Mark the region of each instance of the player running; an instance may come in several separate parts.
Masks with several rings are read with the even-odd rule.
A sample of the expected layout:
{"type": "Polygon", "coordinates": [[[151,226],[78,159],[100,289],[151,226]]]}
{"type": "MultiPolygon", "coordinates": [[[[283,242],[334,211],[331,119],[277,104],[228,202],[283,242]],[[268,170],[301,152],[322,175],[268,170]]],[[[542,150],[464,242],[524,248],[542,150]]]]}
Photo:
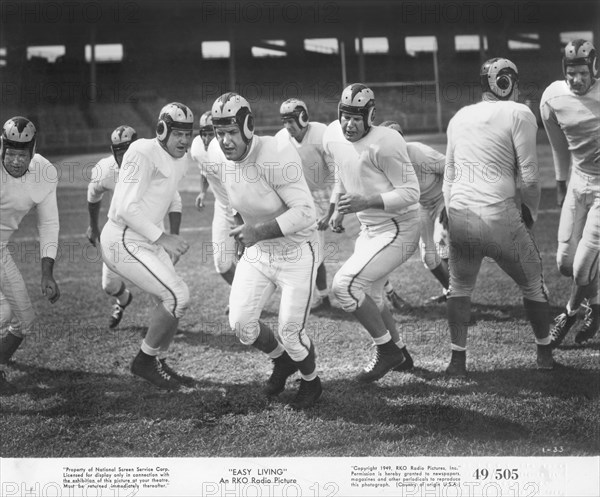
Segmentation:
{"type": "Polygon", "coordinates": [[[60,298],[60,292],[53,275],[53,269],[58,247],[59,221],[56,193],[58,173],[53,165],[41,155],[36,153],[36,128],[30,120],[19,115],[10,119],[4,124],[0,141],[0,154],[3,167],[0,172],[0,327],[2,334],[0,341],[0,395],[9,395],[17,392],[16,387],[7,381],[5,367],[26,336],[33,331],[35,315],[23,278],[13,259],[15,244],[10,242],[13,233],[17,231],[24,216],[35,207],[37,215],[41,263],[41,293],[53,304],[60,298]]]}
{"type": "Polygon", "coordinates": [[[177,187],[190,162],[187,152],[192,137],[193,115],[188,106],[175,102],[165,106],[159,113],[155,139],[139,139],[130,145],[123,158],[122,165],[108,214],[108,223],[104,226],[100,239],[104,261],[111,270],[153,296],[156,304],[150,319],[150,324],[140,349],[131,366],[131,373],[147,380],[162,389],[177,390],[181,385],[194,386],[194,379],[176,373],[166,362],[165,356],[176,332],[179,320],[187,309],[189,298],[188,287],[175,270],[174,264],[189,248],[188,243],[178,235],[164,232],[163,219],[178,196],[177,187]]]}
{"type": "Polygon", "coordinates": [[[371,336],[376,347],[375,357],[355,378],[360,382],[371,382],[379,379],[392,369],[405,370],[412,368],[413,362],[396,327],[395,321],[384,301],[383,288],[390,273],[411,257],[418,247],[419,231],[419,185],[402,136],[392,129],[373,125],[375,99],[372,90],[361,84],[352,84],[344,89],[338,107],[338,120],[329,125],[323,138],[324,148],[334,162],[336,177],[333,194],[336,201],[330,223],[332,230],[339,231],[345,215],[355,213],[361,225],[361,230],[355,245],[354,253],[343,265],[333,278],[332,291],[344,310],[353,314],[371,336]]]}
{"type": "MultiPolygon", "coordinates": [[[[322,138],[327,126],[322,123],[310,121],[307,107],[303,100],[296,99],[288,99],[280,105],[280,115],[284,128],[274,136],[281,142],[282,147],[287,144],[291,144],[300,155],[305,178],[314,200],[317,216],[317,224],[319,244],[319,249],[322,253],[325,248],[325,239],[324,232],[327,228],[329,218],[328,213],[334,176],[323,148],[322,138]]],[[[330,308],[330,303],[325,260],[318,267],[316,278],[316,287],[313,291],[313,300],[311,304],[311,311],[314,312],[330,308]]]]}
{"type": "Polygon", "coordinates": [[[449,376],[466,377],[466,360],[467,331],[471,312],[471,297],[483,258],[487,256],[495,260],[501,269],[510,276],[521,289],[526,315],[532,326],[537,346],[537,366],[541,369],[552,369],[554,365],[549,334],[549,301],[543,278],[541,258],[531,230],[537,218],[541,191],[536,150],[536,138],[537,126],[535,117],[528,107],[518,102],[518,73],[516,65],[504,57],[487,60],[481,67],[480,78],[483,95],[480,102],[463,108],[451,119],[447,131],[446,171],[443,192],[448,216],[450,243],[450,290],[447,307],[452,353],[451,361],[446,371],[449,376]]]}
{"type": "MultiPolygon", "coordinates": [[[[233,282],[237,261],[237,252],[235,240],[229,234],[231,227],[237,224],[234,218],[234,214],[230,204],[226,189],[219,176],[218,169],[209,163],[208,154],[208,146],[215,136],[211,111],[207,111],[199,118],[200,133],[193,141],[190,152],[192,158],[196,161],[201,173],[201,187],[200,192],[196,199],[196,206],[200,209],[204,207],[204,197],[209,185],[215,197],[214,212],[212,223],[212,239],[211,250],[216,271],[230,286],[233,282]]],[[[228,306],[225,313],[228,313],[228,306]]]]}
{"type": "Polygon", "coordinates": [[[598,263],[600,247],[600,125],[600,86],[597,82],[598,74],[598,59],[594,46],[588,41],[578,39],[566,44],[563,60],[564,80],[555,81],[543,93],[540,105],[541,116],[552,148],[557,186],[557,205],[562,206],[558,232],[557,264],[560,273],[573,280],[569,299],[563,312],[557,316],[550,333],[553,347],[560,345],[575,322],[580,305],[586,308],[583,324],[575,336],[575,343],[581,343],[590,339],[597,333],[600,323],[600,297],[598,291],[598,263]],[[568,189],[567,182],[570,165],[571,171],[568,189]]]}
{"type": "Polygon", "coordinates": [[[290,406],[296,409],[308,408],[317,402],[322,392],[321,382],[317,373],[315,347],[305,330],[317,268],[320,263],[318,256],[314,202],[303,175],[298,154],[290,145],[281,149],[275,137],[254,136],[254,118],[247,100],[236,93],[225,93],[213,103],[212,114],[216,137],[209,145],[209,160],[218,170],[232,206],[241,217],[243,224],[231,230],[230,235],[246,249],[237,266],[230,296],[229,324],[243,344],[250,345],[267,354],[273,360],[273,371],[265,386],[265,393],[271,397],[284,391],[287,378],[299,370],[301,376],[300,387],[290,406]],[[281,288],[277,338],[269,327],[259,320],[264,303],[277,287],[281,288]]]}

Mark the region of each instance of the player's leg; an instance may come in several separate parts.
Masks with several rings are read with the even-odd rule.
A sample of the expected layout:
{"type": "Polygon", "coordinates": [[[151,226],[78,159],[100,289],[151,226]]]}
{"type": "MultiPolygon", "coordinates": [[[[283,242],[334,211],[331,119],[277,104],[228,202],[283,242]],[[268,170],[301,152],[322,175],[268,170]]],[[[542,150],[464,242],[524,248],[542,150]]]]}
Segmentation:
{"type": "Polygon", "coordinates": [[[435,220],[439,214],[439,210],[434,207],[431,211],[420,206],[420,238],[419,243],[422,262],[425,266],[441,284],[444,290],[443,294],[431,298],[430,301],[439,303],[446,301],[446,293],[449,287],[449,272],[447,262],[440,257],[437,245],[434,240],[435,220]]]}
{"type": "MultiPolygon", "coordinates": [[[[215,211],[212,224],[212,236],[213,258],[215,269],[220,276],[231,286],[235,276],[237,257],[237,248],[234,238],[229,236],[229,232],[235,223],[234,219],[228,211],[219,205],[215,205],[215,211]]],[[[229,313],[229,306],[226,307],[225,314],[229,313]]]]}
{"type": "Polygon", "coordinates": [[[325,263],[325,236],[324,231],[317,231],[318,242],[315,249],[318,255],[318,267],[316,273],[315,285],[312,292],[311,309],[312,312],[329,309],[331,305],[329,297],[329,290],[327,280],[327,273],[325,263]]]}
{"type": "Polygon", "coordinates": [[[570,296],[563,312],[556,316],[550,331],[552,345],[556,347],[561,344],[576,321],[579,307],[585,296],[585,289],[578,289],[574,277],[574,266],[575,256],[586,225],[588,211],[591,206],[588,202],[591,197],[582,178],[576,174],[572,174],[566,197],[561,210],[558,233],[557,263],[560,273],[568,277],[573,278],[570,296]]]}
{"type": "Polygon", "coordinates": [[[315,280],[319,259],[317,246],[313,243],[304,243],[299,246],[293,260],[282,260],[276,282],[282,292],[279,313],[279,325],[278,332],[287,353],[297,366],[301,376],[300,387],[296,396],[290,405],[298,409],[307,408],[313,405],[320,398],[322,391],[321,382],[317,372],[315,346],[306,333],[306,322],[310,311],[311,293],[315,280]]]}
{"type": "Polygon", "coordinates": [[[387,328],[377,304],[365,291],[380,279],[384,282],[388,275],[411,256],[418,247],[418,236],[419,228],[417,212],[411,212],[398,222],[393,230],[388,230],[381,233],[369,234],[365,229],[359,236],[353,254],[334,277],[333,291],[344,310],[353,314],[371,336],[376,346],[376,355],[369,365],[357,376],[357,380],[363,382],[375,381],[403,362],[405,357],[393,341],[390,332],[387,328]]]}
{"type": "Polygon", "coordinates": [[[467,373],[466,366],[466,357],[468,328],[471,317],[471,297],[478,275],[483,257],[481,250],[480,232],[479,227],[482,223],[479,217],[470,211],[455,211],[449,208],[449,228],[452,239],[449,248],[449,255],[450,289],[447,302],[447,317],[451,343],[451,359],[446,371],[447,375],[455,377],[465,377],[467,373]]]}
{"type": "Polygon", "coordinates": [[[132,294],[121,277],[113,271],[109,269],[107,265],[103,262],[102,269],[102,288],[107,294],[115,298],[115,301],[111,315],[109,319],[109,328],[113,329],[118,326],[123,316],[124,311],[131,302],[133,298],[132,294]]]}
{"type": "Polygon", "coordinates": [[[161,247],[149,243],[128,229],[119,227],[108,222],[101,235],[103,259],[109,268],[144,291],[156,298],[159,303],[152,312],[149,326],[136,357],[131,366],[132,373],[145,379],[162,389],[177,390],[181,384],[176,378],[164,370],[158,355],[166,350],[181,316],[185,313],[189,300],[189,292],[187,286],[177,274],[169,257],[161,247]]]}
{"type": "Polygon", "coordinates": [[[504,234],[499,230],[488,233],[493,243],[488,245],[490,251],[485,254],[491,257],[498,263],[499,267],[517,283],[522,291],[524,308],[534,334],[537,347],[537,364],[539,369],[552,369],[555,365],[552,355],[549,332],[549,314],[550,310],[548,294],[543,278],[542,262],[540,254],[532,234],[525,226],[521,218],[521,214],[515,205],[508,204],[504,215],[506,230],[504,234]]]}
{"type": "MultiPolygon", "coordinates": [[[[577,287],[587,300],[586,309],[582,327],[578,331],[575,338],[575,343],[582,343],[593,337],[598,331],[600,324],[600,297],[598,289],[598,277],[600,242],[600,199],[597,199],[590,209],[582,237],[577,249],[574,262],[574,277],[577,287]]],[[[574,308],[577,303],[577,296],[572,296],[569,302],[574,308]]]]}
{"type": "Polygon", "coordinates": [[[8,326],[4,325],[7,332],[0,340],[0,365],[7,364],[22,342],[24,338],[33,328],[35,320],[35,314],[22,276],[11,255],[8,244],[2,243],[0,247],[1,262],[0,267],[0,291],[4,298],[4,313],[11,312],[1,320],[8,322],[8,326]]]}

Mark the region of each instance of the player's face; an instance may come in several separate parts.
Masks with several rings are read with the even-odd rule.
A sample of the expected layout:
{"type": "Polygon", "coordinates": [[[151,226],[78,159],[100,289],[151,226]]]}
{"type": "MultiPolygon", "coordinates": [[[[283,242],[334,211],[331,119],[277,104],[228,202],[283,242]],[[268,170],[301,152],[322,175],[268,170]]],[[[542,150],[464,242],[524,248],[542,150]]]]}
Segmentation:
{"type": "Polygon", "coordinates": [[[346,139],[351,142],[355,142],[361,139],[366,133],[365,123],[362,115],[358,114],[354,114],[343,112],[341,114],[340,122],[343,134],[346,139]]]}
{"type": "Polygon", "coordinates": [[[176,130],[172,130],[166,143],[165,148],[169,154],[175,158],[180,158],[184,156],[188,149],[192,138],[192,131],[182,130],[178,130],[174,129],[176,130]]]}
{"type": "Polygon", "coordinates": [[[120,169],[122,162],[123,158],[125,154],[126,150],[118,150],[114,152],[114,156],[118,166],[120,169]]]}
{"type": "Polygon", "coordinates": [[[244,141],[240,130],[237,125],[228,125],[228,126],[215,127],[215,136],[221,148],[227,159],[234,161],[240,161],[245,155],[249,146],[244,141]]]}
{"type": "Polygon", "coordinates": [[[577,95],[583,95],[587,93],[592,84],[592,77],[588,65],[579,65],[575,66],[566,66],[566,80],[571,90],[577,95]]]}
{"type": "Polygon", "coordinates": [[[211,127],[210,129],[200,131],[200,136],[203,142],[205,149],[207,149],[210,142],[214,137],[215,135],[214,131],[211,127]]]}
{"type": "Polygon", "coordinates": [[[282,122],[284,129],[286,129],[290,136],[294,138],[300,142],[303,138],[307,128],[301,128],[293,117],[283,117],[282,122]]]}
{"type": "Polygon", "coordinates": [[[30,150],[22,149],[6,148],[3,164],[7,172],[12,176],[16,178],[23,176],[28,169],[31,159],[31,155],[29,151],[30,150]]]}

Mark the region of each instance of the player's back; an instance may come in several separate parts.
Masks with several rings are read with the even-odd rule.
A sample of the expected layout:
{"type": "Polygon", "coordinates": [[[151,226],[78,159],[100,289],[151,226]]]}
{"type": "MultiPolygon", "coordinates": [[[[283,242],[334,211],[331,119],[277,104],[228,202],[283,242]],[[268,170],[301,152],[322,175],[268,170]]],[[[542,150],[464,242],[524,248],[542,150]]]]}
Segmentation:
{"type": "Polygon", "coordinates": [[[535,117],[526,105],[510,101],[483,101],[463,108],[451,120],[448,127],[448,144],[446,158],[449,168],[446,174],[446,180],[451,186],[450,205],[456,207],[494,205],[516,196],[517,160],[537,161],[535,153],[535,132],[537,128],[535,117]],[[520,149],[520,160],[517,156],[515,147],[520,149]],[[517,146],[515,142],[524,143],[517,146]]]}

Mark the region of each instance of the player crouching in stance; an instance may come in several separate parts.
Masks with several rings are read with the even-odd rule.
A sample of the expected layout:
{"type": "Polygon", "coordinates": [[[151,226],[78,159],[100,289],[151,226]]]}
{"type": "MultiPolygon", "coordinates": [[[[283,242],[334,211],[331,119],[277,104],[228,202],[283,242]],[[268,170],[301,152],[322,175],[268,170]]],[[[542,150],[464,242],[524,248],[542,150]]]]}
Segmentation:
{"type": "Polygon", "coordinates": [[[246,99],[236,93],[225,93],[213,103],[212,112],[216,138],[209,145],[209,160],[219,171],[233,209],[241,216],[243,223],[229,233],[245,250],[237,266],[229,300],[229,324],[243,344],[252,346],[269,355],[273,362],[273,371],[266,384],[265,393],[270,396],[277,395],[284,390],[287,378],[299,370],[301,375],[300,387],[290,406],[296,409],[308,408],[316,403],[322,392],[321,380],[317,374],[315,348],[305,330],[306,323],[310,310],[311,295],[319,263],[314,204],[303,174],[299,156],[291,146],[279,147],[276,138],[254,136],[253,114],[246,99]],[[264,304],[277,287],[281,288],[278,330],[279,341],[270,328],[259,320],[264,304]]]}
{"type": "Polygon", "coordinates": [[[6,380],[4,368],[27,334],[33,330],[35,315],[24,281],[12,257],[10,238],[17,229],[23,218],[32,208],[36,208],[40,243],[41,269],[41,292],[53,304],[59,299],[60,294],[58,286],[53,276],[53,268],[58,246],[59,220],[56,193],[58,175],[52,164],[36,152],[36,130],[32,122],[20,115],[10,119],[4,124],[0,141],[0,153],[3,167],[0,172],[0,327],[2,334],[0,341],[0,395],[8,395],[16,392],[16,388],[6,380]]]}
{"type": "Polygon", "coordinates": [[[188,287],[174,269],[174,264],[189,248],[187,242],[178,235],[164,233],[163,220],[174,200],[178,197],[177,187],[191,161],[186,153],[192,139],[193,115],[188,106],[178,103],[170,103],[160,111],[155,139],[139,139],[130,145],[123,159],[120,174],[121,181],[117,182],[108,215],[108,222],[104,227],[100,239],[104,261],[110,269],[142,290],[153,296],[157,304],[152,312],[150,324],[140,349],[131,366],[132,373],[147,380],[162,389],[177,390],[181,385],[192,386],[195,381],[172,370],[164,357],[176,332],[179,320],[185,312],[189,301],[188,287]]]}
{"type": "Polygon", "coordinates": [[[600,323],[600,295],[598,291],[598,264],[600,248],[600,149],[598,137],[600,133],[600,86],[597,81],[598,75],[598,60],[594,46],[588,41],[578,39],[566,44],[563,60],[563,72],[566,79],[552,83],[543,93],[540,106],[540,113],[552,148],[557,184],[558,204],[562,207],[558,231],[557,265],[560,273],[572,279],[571,293],[564,311],[555,318],[555,323],[550,332],[553,347],[560,345],[575,322],[580,305],[586,309],[583,325],[575,335],[575,343],[586,342],[597,333],[600,323]],[[569,165],[572,169],[567,190],[569,165]],[[588,305],[583,304],[588,298],[588,305]]]}
{"type": "Polygon", "coordinates": [[[328,126],[323,139],[324,147],[334,162],[336,175],[333,196],[337,201],[329,210],[333,211],[330,223],[333,231],[338,233],[345,215],[355,213],[362,227],[352,255],[333,278],[332,291],[344,310],[353,313],[371,336],[376,347],[376,353],[373,359],[356,378],[358,382],[370,382],[378,380],[391,370],[406,370],[412,368],[413,362],[396,327],[395,321],[384,300],[383,289],[390,273],[411,257],[418,247],[419,231],[419,184],[407,152],[406,143],[400,133],[385,127],[373,126],[375,100],[372,90],[361,84],[353,84],[344,89],[338,108],[339,118],[328,126]]]}
{"type": "Polygon", "coordinates": [[[552,369],[554,365],[549,334],[549,301],[543,278],[541,258],[531,230],[537,217],[541,191],[536,150],[537,125],[535,117],[528,107],[518,102],[518,73],[515,64],[505,58],[494,58],[485,62],[480,69],[482,101],[463,108],[451,119],[447,131],[446,171],[443,190],[449,225],[450,249],[450,292],[448,297],[447,310],[451,341],[452,357],[446,372],[449,376],[466,377],[466,353],[467,333],[471,310],[471,297],[483,258],[487,256],[495,260],[499,266],[521,289],[526,315],[532,326],[537,346],[537,366],[541,369],[552,369]],[[522,186],[517,188],[519,178],[522,186]]]}
{"type": "MultiPolygon", "coordinates": [[[[92,169],[91,178],[87,191],[88,210],[90,223],[86,235],[90,243],[95,247],[100,237],[99,216],[103,194],[108,191],[114,191],[117,181],[124,154],[129,147],[137,138],[137,133],[131,126],[123,125],[116,128],[111,135],[111,144],[112,154],[100,160],[92,169]]],[[[123,280],[103,262],[102,269],[102,287],[105,292],[116,299],[109,321],[109,328],[115,328],[120,323],[125,309],[131,302],[133,297],[123,280]]]]}

